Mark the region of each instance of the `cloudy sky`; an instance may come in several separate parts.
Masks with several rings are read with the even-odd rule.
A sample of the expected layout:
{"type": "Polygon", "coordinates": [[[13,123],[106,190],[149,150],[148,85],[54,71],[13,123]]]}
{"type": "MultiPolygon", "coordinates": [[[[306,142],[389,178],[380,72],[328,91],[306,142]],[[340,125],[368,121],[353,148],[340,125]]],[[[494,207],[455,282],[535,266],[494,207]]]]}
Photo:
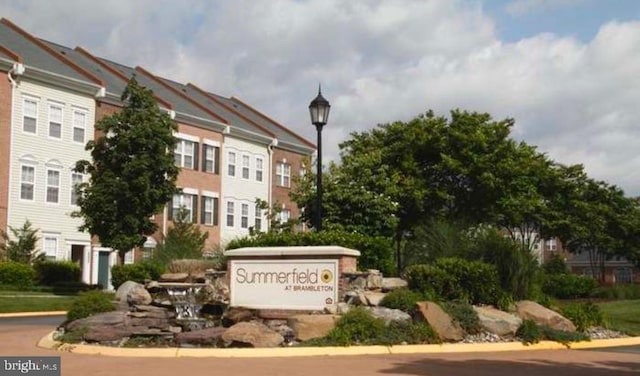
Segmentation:
{"type": "Polygon", "coordinates": [[[1,1],[0,14],[40,37],[72,47],[81,46],[98,55],[133,66],[140,65],[157,74],[198,85],[219,94],[242,98],[314,142],[316,134],[309,120],[307,106],[316,93],[318,82],[322,82],[323,93],[332,105],[331,119],[324,132],[325,158],[338,159],[338,144],[353,131],[369,130],[377,124],[397,120],[407,120],[430,108],[445,115],[452,107],[490,113],[496,118],[515,117],[514,137],[536,145],[554,159],[564,163],[583,163],[592,176],[622,186],[629,195],[640,195],[640,1],[632,0],[319,0],[111,0],[1,1]]]}

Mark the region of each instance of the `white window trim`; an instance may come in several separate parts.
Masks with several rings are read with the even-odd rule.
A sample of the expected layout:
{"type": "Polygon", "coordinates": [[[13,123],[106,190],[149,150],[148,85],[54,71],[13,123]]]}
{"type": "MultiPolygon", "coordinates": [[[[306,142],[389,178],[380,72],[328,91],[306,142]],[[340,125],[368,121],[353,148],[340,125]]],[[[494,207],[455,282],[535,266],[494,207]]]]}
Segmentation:
{"type": "Polygon", "coordinates": [[[229,200],[225,202],[225,227],[230,228],[235,228],[235,202],[231,200],[229,200]],[[229,209],[229,205],[230,203],[233,211],[231,214],[233,217],[233,225],[228,225],[228,217],[230,214],[229,209]]]}
{"type": "Polygon", "coordinates": [[[241,172],[240,177],[244,180],[250,180],[251,178],[251,157],[249,154],[243,153],[241,156],[241,172]],[[247,171],[247,176],[245,179],[244,174],[245,168],[247,171]],[[246,160],[248,161],[248,165],[246,167],[244,161],[246,160]]]}
{"type": "Polygon", "coordinates": [[[291,186],[291,165],[286,163],[287,162],[277,162],[276,169],[276,175],[277,185],[281,187],[290,188],[291,186]],[[288,184],[285,185],[285,177],[289,178],[288,179],[288,184]],[[289,167],[288,169],[288,173],[286,173],[287,168],[286,170],[287,165],[289,167]]]}
{"type": "Polygon", "coordinates": [[[186,187],[188,188],[181,188],[182,192],[182,193],[187,194],[194,195],[198,195],[198,190],[194,188],[190,188],[186,187]]]}
{"type": "Polygon", "coordinates": [[[74,185],[73,179],[74,175],[78,175],[81,177],[81,181],[80,184],[84,182],[84,175],[80,173],[74,172],[72,170],[72,172],[70,176],[71,187],[70,188],[70,193],[69,202],[71,206],[76,207],[77,207],[77,203],[74,203],[73,200],[73,192],[75,188],[75,183],[74,185]]]}
{"type": "Polygon", "coordinates": [[[65,108],[64,104],[59,103],[50,101],[48,104],[48,110],[47,133],[47,138],[51,140],[55,140],[60,141],[63,139],[64,133],[64,112],[65,108]],[[51,136],[51,131],[52,115],[51,117],[52,108],[59,109],[61,113],[60,126],[60,138],[51,136]]]}
{"type": "Polygon", "coordinates": [[[238,153],[234,151],[227,151],[227,162],[226,164],[227,176],[234,177],[238,176],[237,175],[237,159],[238,153]],[[233,175],[230,174],[230,166],[234,166],[234,171],[233,175]],[[231,154],[233,154],[233,162],[232,164],[231,158],[231,154]]]}
{"type": "Polygon", "coordinates": [[[204,221],[203,225],[210,226],[214,226],[215,220],[214,215],[215,217],[215,204],[214,200],[217,198],[211,196],[203,195],[202,196],[202,201],[203,199],[205,203],[203,206],[204,215],[206,218],[206,214],[209,213],[211,214],[211,221],[209,222],[204,221]],[[206,203],[210,201],[211,203],[211,209],[209,212],[206,208],[206,203]]]}
{"type": "MultiPolygon", "coordinates": [[[[180,156],[180,162],[178,167],[183,168],[194,170],[195,168],[195,159],[197,156],[195,150],[195,146],[198,142],[184,139],[178,139],[176,147],[180,147],[180,153],[178,153],[180,156]],[[186,147],[187,143],[191,143],[192,147],[191,156],[191,166],[186,166],[185,159],[186,155],[186,147]]],[[[175,149],[174,152],[175,154],[175,149]]]]}
{"type": "Polygon", "coordinates": [[[37,169],[35,164],[29,163],[21,163],[20,168],[20,186],[18,192],[18,197],[20,201],[25,202],[35,202],[36,193],[37,173],[37,169]],[[24,166],[33,168],[33,181],[29,183],[31,183],[33,187],[32,199],[26,199],[22,198],[22,186],[25,181],[24,180],[23,168],[24,166]]]}
{"type": "Polygon", "coordinates": [[[215,174],[216,166],[216,150],[214,149],[218,148],[219,150],[219,146],[212,145],[209,143],[203,142],[204,156],[202,163],[204,173],[205,172],[215,174]],[[208,161],[211,161],[211,171],[207,171],[206,165],[208,161]],[[212,154],[211,159],[207,158],[207,150],[211,150],[212,154]]]}
{"type": "Polygon", "coordinates": [[[81,144],[83,145],[86,143],[87,135],[87,122],[89,115],[88,116],[88,111],[84,109],[74,107],[72,110],[72,124],[71,141],[77,144],[81,144]],[[84,121],[85,119],[83,126],[84,135],[83,140],[82,142],[76,141],[74,137],[75,135],[75,129],[77,128],[75,122],[76,118],[76,114],[77,114],[81,112],[84,116],[84,121]]]}
{"type": "Polygon", "coordinates": [[[55,261],[56,260],[57,260],[58,253],[60,249],[59,235],[58,234],[48,233],[44,233],[43,231],[42,238],[42,254],[44,254],[46,258],[47,257],[52,257],[46,253],[46,246],[45,248],[47,238],[51,239],[55,239],[55,241],[56,247],[53,256],[55,261]]]}
{"type": "Polygon", "coordinates": [[[241,203],[240,222],[240,227],[243,229],[248,229],[249,227],[249,204],[245,203],[241,203]],[[242,223],[245,218],[246,220],[246,226],[243,226],[243,223],[242,223]],[[246,209],[246,216],[245,213],[245,207],[246,209]]]}
{"type": "Polygon", "coordinates": [[[255,173],[256,171],[255,177],[255,181],[263,183],[264,181],[264,158],[260,156],[255,158],[255,173]],[[262,173],[261,174],[261,178],[262,179],[258,180],[258,172],[262,173]],[[260,161],[260,163],[257,162],[260,161]]]}
{"type": "Polygon", "coordinates": [[[61,199],[61,185],[62,176],[61,169],[57,168],[48,167],[44,170],[46,170],[45,175],[45,184],[44,201],[46,205],[56,205],[56,206],[60,205],[61,199]],[[51,187],[53,188],[54,186],[49,186],[48,175],[49,175],[49,171],[54,171],[58,173],[58,183],[57,190],[58,188],[57,202],[50,202],[47,200],[48,190],[51,187]]]}
{"type": "Polygon", "coordinates": [[[204,196],[212,198],[219,198],[220,194],[217,192],[210,191],[204,190],[202,190],[201,195],[204,196]]]}
{"type": "MultiPolygon", "coordinates": [[[[23,96],[22,107],[22,125],[21,130],[23,134],[27,135],[31,135],[33,136],[38,134],[38,120],[40,109],[40,99],[35,97],[29,96],[23,96]],[[27,117],[25,110],[26,107],[25,104],[28,100],[29,101],[35,102],[36,106],[35,117],[34,116],[35,122],[35,132],[31,132],[25,131],[24,122],[25,117],[27,117]]],[[[33,118],[30,114],[28,117],[33,118]]]]}
{"type": "Polygon", "coordinates": [[[200,141],[199,137],[183,133],[177,132],[175,134],[174,132],[174,137],[184,140],[196,143],[199,143],[200,141]]]}
{"type": "Polygon", "coordinates": [[[221,146],[220,142],[212,140],[205,138],[202,141],[202,143],[206,145],[220,148],[221,146]]]}
{"type": "Polygon", "coordinates": [[[193,207],[193,196],[197,196],[197,191],[197,190],[190,189],[186,188],[187,189],[182,189],[182,192],[177,194],[173,197],[171,202],[173,214],[171,220],[174,222],[178,211],[184,207],[189,213],[186,219],[186,223],[193,223],[194,210],[198,209],[193,207]],[[179,197],[179,206],[177,207],[174,205],[176,197],[179,197]],[[189,193],[195,191],[196,193],[189,193]]]}

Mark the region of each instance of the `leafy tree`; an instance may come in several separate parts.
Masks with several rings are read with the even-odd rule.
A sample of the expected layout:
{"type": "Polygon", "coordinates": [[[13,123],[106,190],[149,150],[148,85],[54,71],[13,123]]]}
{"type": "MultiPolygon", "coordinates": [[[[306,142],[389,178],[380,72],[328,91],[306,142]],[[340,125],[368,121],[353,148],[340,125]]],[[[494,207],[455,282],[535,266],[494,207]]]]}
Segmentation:
{"type": "Polygon", "coordinates": [[[36,245],[39,239],[37,235],[38,229],[32,228],[32,224],[27,219],[21,228],[16,228],[9,226],[12,237],[6,231],[0,231],[0,236],[2,239],[0,246],[0,251],[2,251],[2,255],[6,260],[25,264],[31,264],[37,261],[44,259],[44,255],[36,249],[36,245]]]}
{"type": "MultiPolygon", "coordinates": [[[[281,222],[282,205],[278,202],[274,203],[271,208],[267,201],[257,198],[256,201],[256,206],[261,210],[266,211],[267,220],[269,221],[268,232],[293,232],[294,228],[299,222],[299,220],[294,218],[290,218],[285,222],[281,222]]],[[[254,225],[249,228],[251,236],[252,235],[265,232],[263,229],[257,230],[254,225]]]]}
{"type": "Polygon", "coordinates": [[[202,258],[208,233],[201,231],[199,226],[189,221],[189,212],[184,209],[180,209],[175,214],[173,225],[168,231],[161,244],[156,249],[154,253],[154,260],[165,266],[169,264],[172,260],[181,259],[198,259],[202,258]]]}
{"type": "Polygon", "coordinates": [[[173,132],[177,130],[177,125],[167,114],[160,111],[151,91],[140,86],[133,77],[122,95],[122,101],[126,104],[121,111],[110,116],[105,117],[96,123],[96,129],[102,134],[98,138],[87,143],[86,149],[91,151],[92,161],[81,160],[76,164],[75,171],[90,175],[90,181],[79,185],[78,190],[80,194],[78,201],[80,211],[73,214],[84,219],[79,229],[98,236],[102,245],[119,250],[121,258],[132,248],[143,244],[146,236],[155,232],[158,226],[151,221],[150,217],[161,210],[177,191],[175,183],[179,170],[175,165],[173,153],[176,143],[173,132]]]}

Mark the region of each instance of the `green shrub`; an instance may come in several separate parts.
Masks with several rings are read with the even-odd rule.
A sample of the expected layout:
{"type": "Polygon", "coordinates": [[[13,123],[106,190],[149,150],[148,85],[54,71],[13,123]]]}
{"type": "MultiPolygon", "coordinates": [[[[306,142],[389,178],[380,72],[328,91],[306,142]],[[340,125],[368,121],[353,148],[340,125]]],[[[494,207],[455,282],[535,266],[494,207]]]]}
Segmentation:
{"type": "Polygon", "coordinates": [[[5,262],[0,264],[0,285],[9,285],[19,289],[27,289],[32,288],[35,277],[35,272],[32,267],[26,264],[15,262],[5,262]]]}
{"type": "Polygon", "coordinates": [[[331,245],[340,246],[358,250],[362,253],[358,260],[358,265],[361,270],[374,269],[378,269],[385,275],[393,275],[395,270],[393,255],[393,245],[390,239],[382,237],[373,237],[355,233],[351,233],[340,231],[327,231],[317,232],[308,232],[290,233],[286,232],[278,233],[273,232],[269,233],[260,233],[252,236],[234,240],[229,243],[226,249],[233,249],[247,247],[288,246],[308,246],[331,245]]]}
{"type": "Polygon", "coordinates": [[[566,305],[561,308],[561,312],[567,319],[571,320],[576,327],[578,331],[583,332],[590,327],[599,326],[605,326],[604,317],[600,307],[590,302],[566,305]]]}
{"type": "Polygon", "coordinates": [[[477,334],[482,332],[483,330],[477,313],[469,303],[462,301],[451,301],[442,305],[442,307],[452,318],[456,322],[457,322],[464,331],[469,334],[477,334]]]}
{"type": "Polygon", "coordinates": [[[81,275],[81,270],[80,266],[73,262],[69,261],[47,261],[41,261],[34,264],[34,268],[37,276],[38,284],[43,285],[50,286],[61,283],[76,282],[80,281],[81,275]]]}
{"type": "Polygon", "coordinates": [[[493,230],[484,230],[476,239],[473,253],[476,258],[492,265],[496,268],[498,275],[500,287],[512,296],[517,300],[525,299],[529,299],[531,293],[538,281],[539,269],[538,262],[533,253],[497,231],[493,230]]]}
{"type": "Polygon", "coordinates": [[[504,291],[499,291],[498,296],[496,303],[497,308],[503,311],[508,312],[515,311],[515,300],[512,295],[504,291]]]}
{"type": "Polygon", "coordinates": [[[521,339],[524,344],[534,344],[539,342],[542,340],[546,340],[558,342],[567,345],[572,342],[587,341],[590,339],[583,334],[578,332],[572,333],[553,329],[547,326],[537,325],[533,320],[524,320],[522,324],[516,333],[517,336],[521,339]]]}
{"type": "Polygon", "coordinates": [[[341,346],[346,346],[360,344],[369,344],[372,339],[381,337],[385,329],[385,324],[383,320],[373,317],[371,313],[362,307],[354,307],[345,314],[341,316],[335,327],[326,337],[333,344],[341,346]]]}
{"type": "Polygon", "coordinates": [[[407,268],[406,273],[410,289],[438,297],[443,300],[462,300],[474,304],[495,304],[498,296],[499,289],[497,272],[494,266],[478,261],[469,261],[457,258],[441,258],[436,261],[434,265],[417,265],[407,268]]]}
{"type": "Polygon", "coordinates": [[[626,300],[631,300],[640,299],[640,284],[621,284],[623,285],[606,286],[602,286],[595,289],[592,294],[592,297],[599,298],[607,299],[626,300]]]}
{"type": "Polygon", "coordinates": [[[565,299],[586,298],[591,296],[598,284],[594,279],[588,277],[569,274],[557,274],[555,275],[547,275],[543,287],[543,291],[547,294],[559,299],[565,299]]]}
{"type": "Polygon", "coordinates": [[[430,343],[439,343],[440,341],[438,337],[430,326],[426,323],[400,322],[392,322],[386,326],[383,320],[373,317],[371,313],[362,307],[354,307],[341,317],[336,326],[327,336],[323,338],[303,342],[303,346],[339,346],[362,345],[393,345],[405,343],[411,344],[430,343]]]}
{"type": "Polygon", "coordinates": [[[94,291],[81,292],[73,303],[71,308],[67,313],[67,320],[72,321],[87,317],[97,313],[113,311],[116,309],[112,302],[113,298],[113,294],[105,293],[101,291],[94,290],[94,291]]]}
{"type": "Polygon", "coordinates": [[[393,309],[397,309],[401,310],[410,314],[414,313],[416,309],[416,303],[423,300],[426,300],[424,296],[418,292],[407,289],[399,289],[390,292],[384,297],[380,303],[380,307],[381,306],[393,309]]]}
{"type": "Polygon", "coordinates": [[[552,255],[550,259],[544,263],[543,268],[544,272],[549,275],[562,274],[568,274],[569,270],[563,257],[556,253],[552,255]]]}
{"type": "Polygon", "coordinates": [[[112,280],[112,284],[115,290],[116,289],[125,282],[129,280],[140,283],[144,283],[145,280],[157,280],[163,272],[163,267],[153,262],[141,262],[136,264],[116,265],[111,268],[112,280]]]}

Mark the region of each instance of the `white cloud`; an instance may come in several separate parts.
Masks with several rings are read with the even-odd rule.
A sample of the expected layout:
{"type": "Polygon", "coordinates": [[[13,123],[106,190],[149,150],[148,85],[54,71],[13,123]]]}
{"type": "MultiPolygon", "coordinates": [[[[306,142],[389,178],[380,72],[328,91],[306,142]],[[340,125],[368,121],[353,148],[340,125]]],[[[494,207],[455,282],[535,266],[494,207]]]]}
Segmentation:
{"type": "Polygon", "coordinates": [[[564,7],[574,5],[580,2],[584,2],[584,0],[515,0],[505,5],[505,9],[510,15],[517,16],[536,11],[548,10],[552,8],[564,7]]]}
{"type": "Polygon", "coordinates": [[[224,2],[190,1],[87,2],[75,0],[70,7],[30,1],[0,6],[1,13],[35,34],[70,46],[81,45],[96,53],[130,65],[142,65],[156,73],[185,82],[190,81],[220,94],[239,96],[313,141],[316,133],[309,121],[307,105],[315,95],[318,82],[322,82],[324,94],[332,103],[331,119],[324,132],[325,159],[337,159],[338,145],[350,132],[370,129],[379,123],[408,119],[430,108],[441,114],[457,108],[489,112],[496,118],[515,117],[514,136],[536,145],[562,163],[584,163],[591,175],[622,186],[630,194],[640,195],[640,155],[635,144],[639,140],[640,96],[640,22],[605,23],[594,38],[587,42],[551,34],[541,34],[512,43],[502,42],[494,31],[494,21],[476,4],[459,1],[393,1],[285,0],[259,1],[241,0],[224,2]],[[51,22],[76,17],[79,22],[51,22]]]}

